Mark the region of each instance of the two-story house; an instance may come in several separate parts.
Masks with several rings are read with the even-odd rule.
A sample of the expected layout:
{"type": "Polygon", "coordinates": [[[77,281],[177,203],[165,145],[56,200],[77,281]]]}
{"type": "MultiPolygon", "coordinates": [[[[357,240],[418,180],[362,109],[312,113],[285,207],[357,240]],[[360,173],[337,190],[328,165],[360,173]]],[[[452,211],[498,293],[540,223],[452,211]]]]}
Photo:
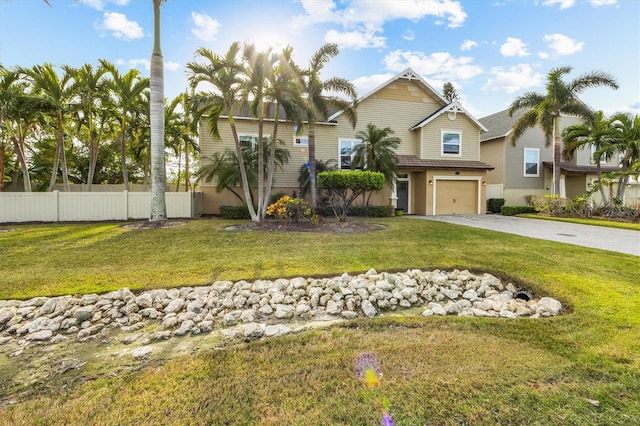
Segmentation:
{"type": "MultiPolygon", "coordinates": [[[[529,128],[518,140],[514,146],[509,139],[513,124],[522,113],[522,111],[517,112],[513,117],[509,117],[508,111],[504,110],[482,118],[478,120],[489,130],[481,135],[481,161],[488,162],[496,168],[488,174],[487,181],[490,186],[491,198],[504,198],[507,205],[526,205],[532,195],[541,196],[551,193],[553,184],[553,147],[545,145],[545,138],[540,127],[529,128]]],[[[593,151],[588,148],[578,150],[571,160],[562,160],[560,164],[560,197],[571,199],[586,192],[593,181],[597,179],[597,168],[593,160],[593,151]]],[[[605,173],[619,170],[617,155],[607,161],[601,161],[601,172],[605,173]]],[[[560,118],[560,129],[581,123],[580,118],[564,116],[560,118]]],[[[600,198],[597,192],[593,198],[599,202],[600,198]]]]}
{"type": "MultiPolygon", "coordinates": [[[[441,214],[480,214],[486,211],[485,192],[487,172],[494,167],[480,160],[480,134],[487,129],[458,103],[449,103],[412,69],[406,69],[358,100],[356,128],[340,110],[316,127],[316,159],[323,160],[335,159],[341,169],[350,166],[353,147],[362,142],[355,135],[370,123],[380,128],[390,127],[401,140],[398,150],[398,184],[381,190],[371,201],[376,204],[389,204],[410,214],[430,215],[441,214]]],[[[278,138],[286,141],[291,155],[290,161],[275,177],[273,192],[298,192],[298,173],[300,166],[308,160],[307,139],[304,131],[297,135],[291,123],[280,123],[278,138]]],[[[201,159],[215,152],[233,148],[233,140],[228,123],[219,123],[222,140],[213,140],[204,122],[200,129],[201,159]]],[[[215,214],[221,205],[238,205],[238,199],[228,192],[216,193],[214,184],[202,184],[204,213],[215,214]]],[[[257,120],[246,117],[235,117],[240,140],[249,140],[257,138],[257,120]]],[[[266,122],[265,135],[272,130],[272,123],[266,122]]]]}

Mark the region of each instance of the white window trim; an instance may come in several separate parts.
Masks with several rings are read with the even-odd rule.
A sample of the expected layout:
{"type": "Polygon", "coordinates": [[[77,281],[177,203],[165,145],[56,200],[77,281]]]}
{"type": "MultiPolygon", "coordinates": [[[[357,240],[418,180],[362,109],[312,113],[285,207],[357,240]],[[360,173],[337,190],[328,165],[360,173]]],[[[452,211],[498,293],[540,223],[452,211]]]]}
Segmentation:
{"type": "Polygon", "coordinates": [[[258,140],[259,136],[258,134],[244,133],[239,133],[238,136],[238,140],[240,144],[241,142],[241,140],[239,140],[243,137],[251,137],[252,139],[252,143],[253,147],[256,147],[257,145],[258,140]]]}
{"type": "MultiPolygon", "coordinates": [[[[353,149],[357,143],[363,143],[361,139],[353,138],[338,138],[338,164],[339,170],[343,170],[342,165],[342,155],[341,148],[342,142],[349,142],[351,143],[351,147],[352,151],[353,149]]],[[[351,153],[351,161],[353,161],[354,155],[355,154],[351,153]]],[[[349,169],[343,169],[346,170],[351,170],[349,169]]]]}
{"type": "Polygon", "coordinates": [[[523,148],[523,177],[539,177],[540,175],[540,149],[538,148],[523,148]],[[535,174],[528,174],[527,171],[527,151],[533,151],[537,153],[537,173],[535,174]]]}
{"type": "Polygon", "coordinates": [[[441,150],[441,157],[462,157],[462,130],[441,130],[440,146],[441,150]],[[457,154],[447,153],[444,152],[444,134],[457,134],[459,137],[459,149],[457,154]]]}
{"type": "Polygon", "coordinates": [[[297,146],[306,147],[308,146],[308,136],[301,136],[293,135],[293,146],[297,146]],[[302,143],[304,139],[305,143],[302,143]]]}

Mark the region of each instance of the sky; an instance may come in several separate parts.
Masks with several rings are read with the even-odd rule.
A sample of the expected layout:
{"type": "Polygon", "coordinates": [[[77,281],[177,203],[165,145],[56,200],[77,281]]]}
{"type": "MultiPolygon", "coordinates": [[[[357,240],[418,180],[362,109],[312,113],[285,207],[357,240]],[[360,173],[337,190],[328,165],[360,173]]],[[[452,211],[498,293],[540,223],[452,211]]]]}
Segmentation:
{"type": "MultiPolygon", "coordinates": [[[[587,104],[608,114],[619,112],[640,113],[640,0],[232,0],[168,0],[162,5],[161,20],[162,49],[165,67],[165,97],[172,98],[189,87],[185,64],[198,59],[193,53],[202,46],[223,55],[234,41],[253,43],[261,49],[292,46],[294,61],[305,67],[312,54],[326,42],[337,42],[341,52],[324,67],[322,79],[338,76],[352,80],[361,97],[410,66],[440,93],[445,82],[454,84],[464,108],[478,118],[506,109],[517,96],[529,91],[545,93],[545,77],[551,69],[562,66],[574,67],[567,78],[572,79],[591,71],[603,71],[615,76],[621,89],[589,88],[580,96],[587,104]]],[[[123,72],[135,67],[148,77],[153,37],[153,9],[151,0],[49,0],[51,8],[42,0],[0,0],[0,64],[6,67],[35,65],[47,62],[78,67],[86,63],[97,65],[99,59],[106,59],[118,65],[123,72]]]]}

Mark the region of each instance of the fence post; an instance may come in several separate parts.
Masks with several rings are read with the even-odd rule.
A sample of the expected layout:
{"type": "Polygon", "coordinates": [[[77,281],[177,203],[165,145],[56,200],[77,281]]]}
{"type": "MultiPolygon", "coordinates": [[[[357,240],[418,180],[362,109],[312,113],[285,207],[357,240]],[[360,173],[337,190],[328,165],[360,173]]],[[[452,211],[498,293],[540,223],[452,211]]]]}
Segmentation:
{"type": "Polygon", "coordinates": [[[126,190],[123,191],[124,201],[124,219],[125,221],[129,219],[128,203],[129,201],[128,191],[126,190]]]}
{"type": "Polygon", "coordinates": [[[59,196],[59,191],[55,189],[52,193],[53,199],[52,206],[54,210],[54,222],[59,222],[60,213],[59,196]]]}

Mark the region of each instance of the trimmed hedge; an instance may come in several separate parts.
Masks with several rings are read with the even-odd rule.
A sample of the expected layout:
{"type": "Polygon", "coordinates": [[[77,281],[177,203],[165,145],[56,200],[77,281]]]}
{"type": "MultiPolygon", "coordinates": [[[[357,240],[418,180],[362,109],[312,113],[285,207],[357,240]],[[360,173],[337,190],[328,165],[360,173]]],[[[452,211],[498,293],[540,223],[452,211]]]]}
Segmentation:
{"type": "Polygon", "coordinates": [[[487,211],[490,213],[499,213],[501,212],[501,208],[503,207],[505,203],[505,199],[501,198],[490,198],[492,199],[487,199],[487,211]]]}
{"type": "Polygon", "coordinates": [[[502,206],[501,211],[502,215],[509,216],[514,216],[518,214],[529,213],[537,213],[536,209],[534,207],[530,206],[502,206]]]}
{"type": "Polygon", "coordinates": [[[378,172],[364,171],[340,170],[336,171],[326,171],[317,175],[318,187],[330,191],[335,190],[368,191],[379,190],[383,188],[385,183],[384,174],[378,172]]]}
{"type": "Polygon", "coordinates": [[[224,219],[250,219],[251,217],[247,206],[220,206],[220,217],[224,219]]]}
{"type": "MultiPolygon", "coordinates": [[[[386,205],[370,205],[368,206],[360,205],[350,206],[347,215],[356,217],[388,217],[393,215],[394,211],[393,207],[386,205]]],[[[331,206],[318,206],[316,209],[316,213],[325,217],[332,216],[335,215],[331,206]]]]}

